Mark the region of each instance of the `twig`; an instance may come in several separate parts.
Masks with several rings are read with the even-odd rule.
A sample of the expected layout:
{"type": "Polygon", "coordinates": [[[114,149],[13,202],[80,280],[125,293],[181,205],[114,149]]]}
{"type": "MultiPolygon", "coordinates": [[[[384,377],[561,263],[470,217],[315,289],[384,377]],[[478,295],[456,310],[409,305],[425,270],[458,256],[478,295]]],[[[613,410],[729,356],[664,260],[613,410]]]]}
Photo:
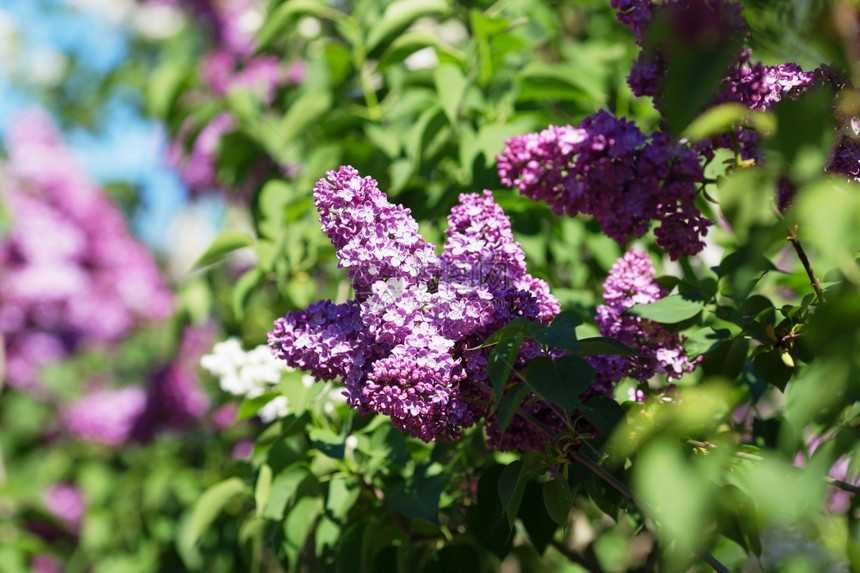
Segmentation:
{"type": "MultiPolygon", "coordinates": [[[[820,303],[825,303],[825,298],[819,280],[812,268],[811,264],[798,236],[798,226],[794,225],[789,231],[789,235],[786,238],[792,245],[809,279],[817,298],[820,303]]],[[[774,204],[773,207],[774,212],[781,221],[785,222],[785,219],[781,211],[774,204]]]]}
{"type": "MultiPolygon", "coordinates": [[[[828,476],[822,476],[824,481],[831,486],[853,494],[860,494],[860,487],[844,481],[835,479],[828,476]]],[[[761,462],[765,459],[764,457],[744,452],[735,451],[731,454],[738,458],[756,462],[761,462]]],[[[696,440],[688,439],[686,443],[699,448],[714,449],[718,446],[709,442],[703,442],[696,440]]]]}
{"type": "Polygon", "coordinates": [[[799,240],[797,233],[798,229],[796,224],[791,230],[787,238],[794,248],[809,278],[819,302],[824,303],[825,299],[819,280],[812,268],[809,260],[799,240]]]}
{"type": "Polygon", "coordinates": [[[844,481],[842,480],[837,480],[828,476],[823,476],[826,483],[831,486],[853,494],[860,494],[860,487],[844,481]]]}
{"type": "MultiPolygon", "coordinates": [[[[756,455],[738,451],[733,451],[732,455],[738,458],[758,462],[764,461],[763,457],[756,455]]],[[[699,448],[714,449],[718,446],[709,442],[703,442],[696,440],[688,439],[685,443],[699,448]]]]}

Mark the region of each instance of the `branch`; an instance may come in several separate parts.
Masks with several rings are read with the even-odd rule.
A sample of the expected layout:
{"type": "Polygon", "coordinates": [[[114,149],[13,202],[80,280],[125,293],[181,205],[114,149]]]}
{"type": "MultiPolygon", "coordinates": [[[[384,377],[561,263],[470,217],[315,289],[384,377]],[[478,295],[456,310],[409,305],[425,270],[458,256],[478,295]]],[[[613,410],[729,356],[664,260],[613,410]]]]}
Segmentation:
{"type": "MultiPolygon", "coordinates": [[[[789,235],[786,238],[792,245],[809,279],[817,298],[820,303],[825,303],[825,298],[819,280],[812,268],[811,264],[799,239],[798,234],[798,226],[794,225],[789,231],[789,235]]],[[[781,221],[785,222],[785,219],[781,211],[773,204],[773,209],[776,215],[781,221]]]]}
{"type": "Polygon", "coordinates": [[[820,303],[826,302],[818,278],[815,274],[812,268],[809,260],[799,240],[797,233],[798,229],[796,224],[791,230],[787,239],[793,246],[810,280],[810,282],[820,303]]]}
{"type": "MultiPolygon", "coordinates": [[[[832,478],[828,476],[822,476],[825,482],[831,486],[853,494],[860,494],[860,487],[845,481],[832,478]]],[[[735,451],[731,454],[738,458],[756,462],[761,462],[765,459],[764,457],[744,452],[735,451]]],[[[704,442],[690,439],[685,441],[688,444],[699,448],[714,449],[718,446],[708,442],[704,442]]]]}

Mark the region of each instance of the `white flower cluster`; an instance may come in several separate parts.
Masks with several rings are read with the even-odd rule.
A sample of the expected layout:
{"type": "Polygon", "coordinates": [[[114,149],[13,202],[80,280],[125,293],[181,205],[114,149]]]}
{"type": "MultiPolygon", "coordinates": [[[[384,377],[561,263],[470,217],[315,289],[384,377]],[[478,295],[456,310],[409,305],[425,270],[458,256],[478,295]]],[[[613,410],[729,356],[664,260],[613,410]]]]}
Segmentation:
{"type": "Polygon", "coordinates": [[[742,573],[774,573],[785,571],[790,564],[802,565],[808,568],[802,570],[817,571],[826,571],[830,573],[848,573],[848,563],[840,561],[829,551],[813,540],[809,539],[796,529],[788,527],[775,527],[762,530],[761,535],[762,554],[758,559],[751,555],[742,568],[742,573]]]}
{"type": "MultiPolygon", "coordinates": [[[[200,362],[201,366],[219,379],[220,387],[226,392],[249,399],[260,396],[279,382],[283,373],[290,370],[283,361],[275,359],[267,345],[260,345],[249,351],[243,349],[239,340],[235,338],[230,338],[222,342],[216,343],[211,354],[203,356],[200,362]]],[[[288,406],[286,397],[278,396],[262,407],[258,413],[259,417],[267,423],[286,415],[288,406]]]]}

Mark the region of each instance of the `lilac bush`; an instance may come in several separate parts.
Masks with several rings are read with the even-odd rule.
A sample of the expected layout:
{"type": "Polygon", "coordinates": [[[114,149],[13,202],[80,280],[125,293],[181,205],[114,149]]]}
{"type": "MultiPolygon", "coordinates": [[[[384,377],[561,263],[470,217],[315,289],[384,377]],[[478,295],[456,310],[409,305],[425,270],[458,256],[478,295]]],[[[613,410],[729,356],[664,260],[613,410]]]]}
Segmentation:
{"type": "Polygon", "coordinates": [[[119,389],[94,387],[72,404],[63,407],[61,414],[63,428],[67,435],[78,440],[100,444],[111,447],[119,447],[131,442],[147,442],[160,430],[186,431],[198,423],[210,409],[209,400],[201,385],[196,370],[200,358],[211,344],[211,328],[194,326],[185,328],[175,358],[168,363],[155,366],[144,384],[127,386],[119,389]]]}
{"type": "Polygon", "coordinates": [[[5,168],[5,182],[0,194],[10,216],[10,223],[0,242],[0,329],[4,334],[8,381],[15,387],[38,388],[38,367],[51,363],[80,350],[119,342],[139,326],[165,319],[173,310],[173,299],[151,253],[131,235],[122,212],[95,183],[84,174],[71,151],[65,147],[47,117],[36,111],[19,116],[11,127],[7,139],[9,158],[5,168]]]}

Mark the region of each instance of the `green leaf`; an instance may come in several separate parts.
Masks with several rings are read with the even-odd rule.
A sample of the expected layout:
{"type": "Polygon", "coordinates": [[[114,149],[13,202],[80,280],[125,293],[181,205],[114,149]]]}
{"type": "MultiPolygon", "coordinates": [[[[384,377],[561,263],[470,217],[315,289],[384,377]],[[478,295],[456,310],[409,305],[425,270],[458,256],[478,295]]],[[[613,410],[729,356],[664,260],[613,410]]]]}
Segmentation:
{"type": "MultiPolygon", "coordinates": [[[[294,140],[301,135],[321,117],[331,109],[333,102],[332,94],[327,91],[318,91],[304,94],[289,106],[287,113],[277,124],[276,135],[282,144],[283,154],[287,156],[294,151],[290,147],[295,145],[294,140]]],[[[264,124],[263,129],[271,129],[273,128],[264,124]]]]}
{"type": "Polygon", "coordinates": [[[661,50],[667,63],[662,87],[663,115],[670,130],[676,134],[682,133],[692,120],[706,107],[737,56],[742,46],[743,38],[740,33],[730,33],[730,37],[719,33],[683,36],[676,32],[677,22],[675,11],[670,9],[661,12],[648,27],[645,42],[645,50],[661,50]]]}
{"type": "Polygon", "coordinates": [[[511,549],[513,537],[506,521],[505,511],[501,504],[499,493],[499,487],[500,475],[504,468],[490,460],[489,464],[483,468],[478,484],[476,504],[471,505],[466,508],[466,517],[470,532],[474,535],[481,547],[487,549],[502,560],[511,549]]]}
{"type": "Polygon", "coordinates": [[[231,297],[232,307],[236,320],[242,321],[244,315],[245,306],[248,298],[253,291],[262,281],[265,276],[264,272],[260,267],[255,267],[245,272],[236,282],[231,297]]]}
{"type": "Polygon", "coordinates": [[[578,354],[582,356],[605,355],[638,356],[638,353],[629,347],[614,339],[605,337],[592,337],[584,339],[578,341],[579,347],[578,354]]]}
{"type": "Polygon", "coordinates": [[[521,336],[514,337],[503,340],[496,345],[491,352],[487,360],[487,368],[489,377],[492,383],[495,397],[495,406],[499,406],[503,397],[505,386],[509,378],[520,347],[523,341],[521,336]]]}
{"type": "Polygon", "coordinates": [[[323,511],[322,500],[316,497],[302,497],[296,504],[294,508],[290,511],[285,520],[283,526],[285,546],[297,552],[303,548],[307,538],[314,530],[317,519],[323,511]]]}
{"type": "Polygon", "coordinates": [[[225,230],[217,237],[207,250],[194,264],[192,269],[195,270],[214,263],[222,259],[235,250],[245,247],[251,246],[255,243],[255,239],[250,235],[242,231],[234,230],[225,230]]]}
{"type": "Polygon", "coordinates": [[[240,478],[234,477],[218,483],[207,489],[198,499],[194,505],[188,518],[181,526],[178,536],[177,543],[184,554],[193,554],[194,547],[206,531],[216,519],[228,502],[237,496],[250,494],[248,489],[240,478]]]}
{"type": "Polygon", "coordinates": [[[530,392],[528,385],[520,384],[506,394],[500,404],[497,413],[499,428],[503,435],[507,427],[525,398],[530,392]]]}
{"type": "Polygon", "coordinates": [[[694,317],[703,309],[704,303],[698,295],[689,293],[681,293],[665,297],[653,303],[642,305],[638,304],[627,311],[632,315],[651,320],[663,324],[675,324],[694,317]]]}
{"type": "Polygon", "coordinates": [[[300,465],[291,465],[278,474],[273,480],[271,486],[271,490],[263,514],[263,518],[279,521],[283,518],[285,510],[289,502],[294,498],[299,486],[310,474],[310,472],[307,467],[300,465]]]}
{"type": "Polygon", "coordinates": [[[263,464],[259,472],[254,497],[255,497],[256,515],[262,517],[271,492],[272,482],[272,468],[267,464],[263,464]]]}
{"type": "Polygon", "coordinates": [[[188,71],[184,66],[168,61],[156,69],[147,82],[146,98],[147,110],[156,117],[165,119],[169,114],[174,102],[187,80],[188,71]]]}
{"type": "Polygon", "coordinates": [[[371,52],[386,40],[402,31],[420,17],[431,14],[443,14],[449,11],[448,3],[443,0],[396,0],[387,6],[381,19],[372,26],[365,43],[367,52],[371,52]]]}
{"type": "Polygon", "coordinates": [[[473,350],[488,347],[497,344],[503,340],[516,337],[527,337],[531,340],[531,335],[528,326],[531,322],[527,320],[519,317],[512,320],[507,324],[487,337],[483,343],[471,349],[473,350]]]}
{"type": "Polygon", "coordinates": [[[507,515],[509,527],[513,527],[513,523],[516,518],[522,498],[528,479],[528,473],[522,461],[516,460],[504,468],[499,476],[498,487],[499,499],[503,509],[507,515]]]}
{"type": "Polygon", "coordinates": [[[716,515],[717,526],[721,534],[736,542],[748,552],[757,556],[761,555],[762,550],[758,520],[754,501],[738,487],[734,485],[725,485],[720,487],[714,498],[717,502],[716,515]]]}
{"type": "Polygon", "coordinates": [[[429,47],[437,47],[438,41],[431,33],[420,31],[407,31],[396,38],[380,57],[379,64],[380,69],[393,65],[399,64],[409,56],[417,51],[429,47]]]}
{"type": "Polygon", "coordinates": [[[586,420],[594,426],[606,437],[610,436],[619,423],[625,419],[626,415],[625,411],[616,401],[609,397],[605,396],[595,396],[579,408],[586,420]]]}
{"type": "Polygon", "coordinates": [[[573,500],[572,493],[567,480],[563,476],[559,475],[554,480],[544,483],[542,487],[544,504],[548,514],[557,523],[563,526],[567,525],[573,500]]]}
{"type": "Polygon", "coordinates": [[[313,446],[321,452],[329,457],[336,459],[343,459],[345,450],[345,445],[344,438],[325,428],[312,428],[309,432],[309,438],[313,446]]]}
{"type": "Polygon", "coordinates": [[[451,124],[456,125],[459,123],[458,118],[458,112],[468,85],[468,81],[459,66],[448,63],[442,63],[434,71],[434,79],[436,88],[441,106],[451,124]]]}
{"type": "Polygon", "coordinates": [[[549,326],[544,326],[542,323],[532,322],[528,325],[529,330],[534,338],[537,341],[555,348],[571,351],[578,350],[575,328],[583,322],[578,313],[571,311],[564,311],[555,317],[549,326]]]}
{"type": "Polygon", "coordinates": [[[595,375],[595,369],[583,359],[575,356],[566,355],[554,361],[544,356],[537,357],[529,362],[526,374],[528,385],[543,399],[559,405],[568,412],[575,410],[580,405],[579,396],[588,385],[595,375]]]}
{"type": "Polygon", "coordinates": [[[772,113],[754,111],[739,103],[726,103],[708,109],[696,118],[684,131],[683,137],[696,142],[718,134],[732,131],[737,124],[749,125],[762,134],[770,134],[775,132],[777,127],[776,120],[772,113]]]}
{"type": "Polygon", "coordinates": [[[329,482],[328,495],[326,502],[326,508],[333,518],[339,521],[343,520],[357,500],[361,491],[360,487],[356,487],[356,481],[352,478],[345,476],[336,476],[329,482]]]}
{"type": "Polygon", "coordinates": [[[423,519],[438,524],[439,503],[442,494],[452,477],[444,472],[430,477],[420,474],[412,476],[408,481],[396,484],[386,492],[386,498],[393,510],[407,517],[423,519]]]}
{"type": "Polygon", "coordinates": [[[275,11],[267,15],[264,23],[260,28],[257,34],[257,40],[258,50],[262,50],[278,37],[285,33],[287,26],[295,19],[304,15],[311,15],[319,18],[337,21],[343,19],[346,15],[316,0],[290,0],[280,5],[275,11]]]}

